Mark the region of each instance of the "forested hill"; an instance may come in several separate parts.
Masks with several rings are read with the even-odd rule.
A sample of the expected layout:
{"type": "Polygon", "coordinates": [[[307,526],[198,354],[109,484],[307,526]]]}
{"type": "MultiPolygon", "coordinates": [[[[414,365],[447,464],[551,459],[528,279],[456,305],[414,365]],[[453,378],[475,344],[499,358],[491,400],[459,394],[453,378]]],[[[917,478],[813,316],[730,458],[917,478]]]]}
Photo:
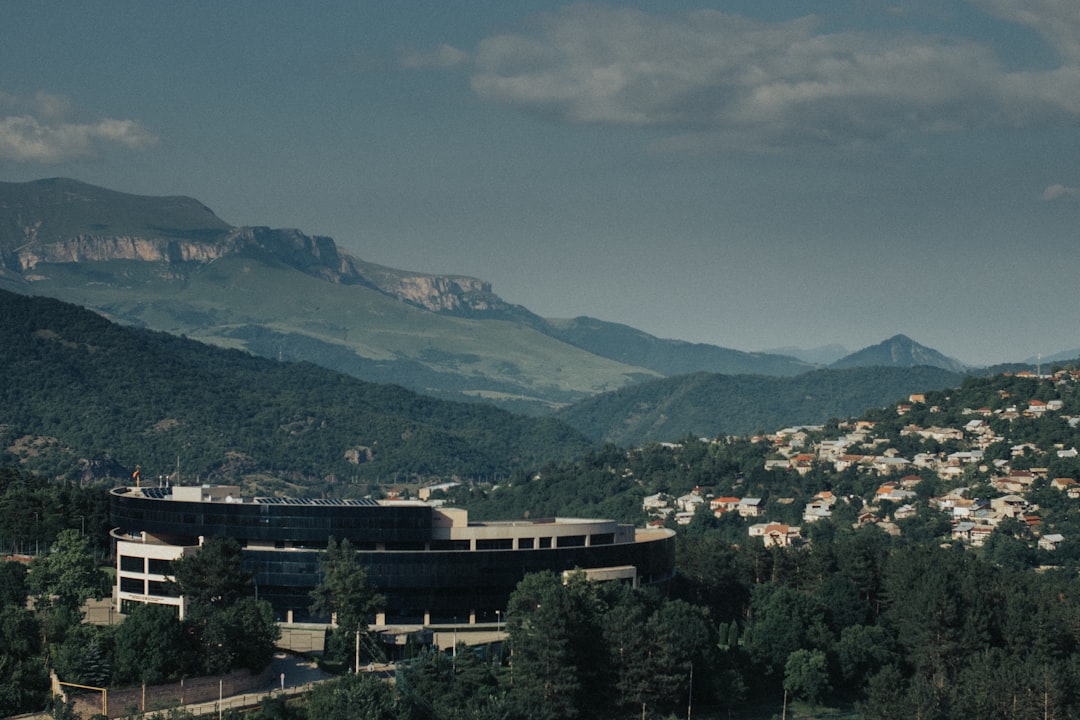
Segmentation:
{"type": "Polygon", "coordinates": [[[580,453],[589,444],[580,434],[556,420],[526,418],[488,407],[429,399],[395,386],[367,383],[305,363],[281,363],[233,350],[223,350],[169,335],[117,326],[90,311],[51,299],[30,297],[0,291],[0,464],[11,463],[55,477],[126,480],[139,464],[146,479],[180,470],[185,480],[242,482],[258,480],[264,493],[281,480],[292,481],[291,493],[338,491],[346,481],[392,481],[415,476],[489,476],[580,453]]]}
{"type": "Polygon", "coordinates": [[[962,375],[935,367],[871,367],[839,370],[817,370],[793,377],[781,378],[752,375],[721,375],[700,373],[649,382],[596,396],[564,409],[555,415],[595,440],[603,440],[623,445],[634,445],[649,441],[678,440],[690,435],[701,437],[771,431],[786,425],[822,423],[831,418],[858,416],[868,409],[882,406],[916,393],[953,387],[961,383],[962,375]]]}

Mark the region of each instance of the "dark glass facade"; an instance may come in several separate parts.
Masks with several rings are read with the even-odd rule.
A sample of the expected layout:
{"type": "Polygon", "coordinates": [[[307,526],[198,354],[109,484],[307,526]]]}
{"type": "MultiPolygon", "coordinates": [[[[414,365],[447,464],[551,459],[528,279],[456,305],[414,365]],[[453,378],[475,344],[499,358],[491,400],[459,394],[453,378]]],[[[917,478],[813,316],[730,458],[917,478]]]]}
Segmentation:
{"type": "MultiPolygon", "coordinates": [[[[544,525],[486,523],[474,540],[446,537],[450,530],[437,528],[434,507],[422,505],[345,505],[279,504],[182,501],[146,497],[137,492],[112,491],[112,517],[117,537],[134,538],[144,533],[192,546],[199,536],[230,536],[242,543],[244,566],[254,574],[260,599],[268,600],[283,621],[290,612],[294,621],[320,620],[308,616],[309,593],[319,582],[319,552],[329,538],[350,539],[373,585],[387,598],[385,624],[495,621],[495,612],[503,610],[513,589],[526,573],[634,566],[639,584],[663,583],[671,578],[674,566],[674,535],[668,531],[624,532],[620,543],[612,522],[590,535],[588,530],[605,521],[549,521],[544,525]],[[542,533],[561,528],[554,538],[542,533]]],[[[456,529],[468,536],[474,525],[456,529]]],[[[118,561],[132,566],[133,560],[122,557],[118,561]]]]}

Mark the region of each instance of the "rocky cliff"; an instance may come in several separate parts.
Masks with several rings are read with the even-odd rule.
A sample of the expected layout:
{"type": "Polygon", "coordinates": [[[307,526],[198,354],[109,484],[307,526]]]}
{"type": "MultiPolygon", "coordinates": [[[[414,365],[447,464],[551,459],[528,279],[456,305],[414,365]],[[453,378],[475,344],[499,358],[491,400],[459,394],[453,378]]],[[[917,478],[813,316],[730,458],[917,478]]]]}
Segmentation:
{"type": "Polygon", "coordinates": [[[194,240],[146,235],[101,235],[81,233],[54,242],[27,241],[13,252],[4,253],[2,265],[32,283],[43,276],[37,272],[42,265],[65,263],[104,262],[121,260],[162,263],[173,266],[207,263],[232,254],[256,253],[332,283],[365,285],[397,299],[439,313],[472,317],[531,317],[525,309],[507,303],[493,293],[490,283],[472,277],[419,274],[369,264],[340,251],[333,239],[322,236],[310,236],[294,229],[274,229],[266,227],[238,227],[210,240],[194,240]]]}
{"type": "Polygon", "coordinates": [[[25,183],[0,183],[0,274],[18,276],[26,283],[40,282],[45,276],[44,265],[63,263],[134,261],[169,264],[169,276],[184,274],[186,264],[203,264],[237,253],[254,254],[333,283],[365,285],[397,299],[434,312],[469,317],[504,317],[534,323],[540,319],[519,306],[510,305],[493,293],[489,283],[470,277],[420,274],[375,265],[343,253],[330,237],[306,235],[298,230],[263,227],[233,227],[219,218],[207,207],[193,198],[140,196],[109,190],[66,178],[54,178],[25,183]]]}

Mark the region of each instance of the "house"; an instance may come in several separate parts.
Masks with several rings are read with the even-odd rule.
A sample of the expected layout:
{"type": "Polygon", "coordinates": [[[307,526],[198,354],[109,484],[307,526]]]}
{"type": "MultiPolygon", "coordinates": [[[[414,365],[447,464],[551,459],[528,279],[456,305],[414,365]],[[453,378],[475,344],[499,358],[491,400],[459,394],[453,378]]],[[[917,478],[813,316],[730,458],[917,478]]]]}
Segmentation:
{"type": "Polygon", "coordinates": [[[903,502],[908,501],[916,497],[916,493],[910,490],[903,489],[893,483],[888,483],[879,487],[875,492],[875,501],[886,500],[896,502],[903,502]]]}
{"type": "Polygon", "coordinates": [[[1071,478],[1056,478],[1052,482],[1057,484],[1058,489],[1064,491],[1070,499],[1080,499],[1080,483],[1079,483],[1071,478]]]}
{"type": "Polygon", "coordinates": [[[454,488],[462,486],[460,482],[444,482],[443,483],[435,484],[420,488],[418,491],[418,498],[425,501],[429,500],[432,493],[437,492],[448,492],[454,488]]]}
{"type": "Polygon", "coordinates": [[[898,457],[891,457],[883,455],[872,458],[871,467],[879,474],[886,474],[895,471],[901,471],[907,468],[911,463],[906,458],[898,457]]]}
{"type": "Polygon", "coordinates": [[[737,511],[741,517],[759,517],[763,510],[763,501],[759,498],[744,498],[740,500],[737,511]]]}
{"type": "Polygon", "coordinates": [[[901,520],[913,517],[915,516],[917,511],[915,506],[911,504],[905,504],[893,511],[893,520],[901,520]]]}
{"type": "Polygon", "coordinates": [[[991,500],[991,507],[999,516],[1004,517],[1017,518],[1022,516],[1028,504],[1024,498],[1016,495],[1008,495],[991,500]]]}
{"type": "Polygon", "coordinates": [[[693,514],[698,506],[706,502],[697,488],[691,493],[678,497],[675,502],[676,507],[686,512],[693,514]]]}
{"type": "Polygon", "coordinates": [[[643,500],[642,507],[644,511],[648,512],[668,507],[668,500],[666,495],[662,493],[655,493],[657,494],[646,496],[643,500]]]}
{"type": "Polygon", "coordinates": [[[811,523],[821,519],[831,517],[833,507],[834,503],[829,503],[819,500],[805,504],[802,518],[804,523],[811,523]]]}
{"type": "Polygon", "coordinates": [[[1057,550],[1065,538],[1060,534],[1049,534],[1041,537],[1038,542],[1038,548],[1043,550],[1052,551],[1057,550]]]}
{"type": "Polygon", "coordinates": [[[920,484],[923,480],[922,476],[913,474],[903,476],[899,482],[900,487],[909,490],[920,484]]]}
{"type": "Polygon", "coordinates": [[[1032,455],[1040,453],[1039,447],[1031,443],[1023,443],[1011,447],[1010,451],[1012,457],[1022,456],[1026,454],[1030,454],[1032,455]]]}
{"type": "Polygon", "coordinates": [[[972,522],[961,522],[954,526],[951,533],[953,538],[967,545],[978,547],[983,545],[987,537],[993,532],[993,528],[985,525],[978,525],[972,522]]]}
{"type": "Polygon", "coordinates": [[[812,468],[812,464],[815,458],[810,454],[800,453],[790,460],[790,466],[800,475],[806,475],[812,468]]]}
{"type": "Polygon", "coordinates": [[[741,499],[734,497],[719,497],[710,500],[710,508],[716,517],[720,517],[723,513],[731,511],[737,510],[741,499]]]}
{"type": "Polygon", "coordinates": [[[675,513],[675,523],[682,526],[689,525],[693,518],[695,513],[691,511],[679,511],[675,513]]]}
{"type": "Polygon", "coordinates": [[[750,526],[747,533],[752,537],[762,537],[765,547],[789,547],[801,538],[801,528],[789,526],[781,523],[763,523],[750,526]]]}

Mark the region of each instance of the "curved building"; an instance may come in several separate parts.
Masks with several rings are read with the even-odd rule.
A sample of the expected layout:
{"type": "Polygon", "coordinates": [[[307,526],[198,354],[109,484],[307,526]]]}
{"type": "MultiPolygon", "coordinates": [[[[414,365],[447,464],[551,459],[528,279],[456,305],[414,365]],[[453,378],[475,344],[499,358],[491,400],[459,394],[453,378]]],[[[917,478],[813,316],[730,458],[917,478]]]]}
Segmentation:
{"type": "Polygon", "coordinates": [[[580,569],[594,579],[620,579],[637,585],[665,583],[674,573],[674,531],[645,530],[607,520],[562,518],[471,523],[465,510],[441,507],[417,501],[309,500],[259,497],[242,499],[236,486],[182,487],[165,488],[116,488],[110,495],[117,563],[116,595],[121,608],[132,602],[173,604],[183,615],[184,599],[176,596],[168,579],[170,562],[198,549],[205,538],[222,535],[236,539],[242,547],[244,567],[253,573],[259,598],[270,602],[280,622],[326,622],[309,614],[310,592],[319,582],[319,556],[330,538],[350,540],[374,587],[386,597],[385,611],[375,618],[375,626],[495,622],[518,582],[528,573],[548,570],[566,574],[580,569]]]}

